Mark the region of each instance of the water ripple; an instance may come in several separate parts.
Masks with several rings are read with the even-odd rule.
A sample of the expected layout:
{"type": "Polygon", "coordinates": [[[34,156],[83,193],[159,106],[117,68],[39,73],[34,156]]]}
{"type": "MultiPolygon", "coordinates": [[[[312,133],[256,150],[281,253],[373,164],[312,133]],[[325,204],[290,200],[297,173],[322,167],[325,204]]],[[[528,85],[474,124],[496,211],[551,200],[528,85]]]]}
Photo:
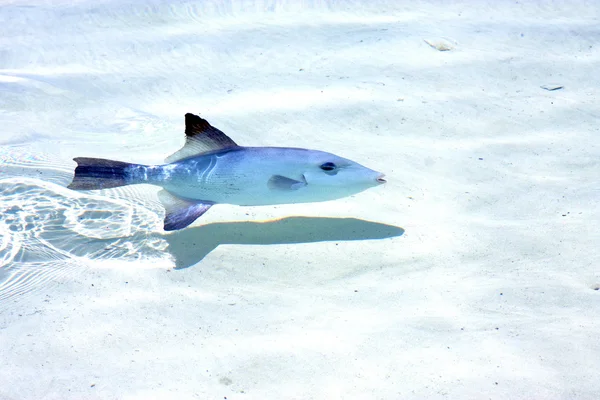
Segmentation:
{"type": "Polygon", "coordinates": [[[104,261],[103,267],[110,267],[110,261],[118,258],[120,266],[123,262],[169,260],[166,252],[167,242],[159,235],[155,235],[160,229],[160,217],[155,211],[127,200],[71,191],[59,185],[34,179],[20,177],[0,180],[0,213],[3,217],[0,221],[0,301],[24,295],[35,289],[46,287],[48,283],[71,278],[85,270],[104,261]]]}

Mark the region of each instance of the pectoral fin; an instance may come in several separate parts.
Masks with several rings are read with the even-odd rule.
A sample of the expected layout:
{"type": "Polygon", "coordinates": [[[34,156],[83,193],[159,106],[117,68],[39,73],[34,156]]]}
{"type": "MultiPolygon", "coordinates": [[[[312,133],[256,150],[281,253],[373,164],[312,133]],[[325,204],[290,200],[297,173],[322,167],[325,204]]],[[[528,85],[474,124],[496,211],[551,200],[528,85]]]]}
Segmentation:
{"type": "Polygon", "coordinates": [[[214,203],[210,202],[194,202],[184,199],[182,199],[165,190],[161,190],[158,194],[159,198],[165,209],[164,230],[166,231],[170,231],[182,229],[188,226],[205,213],[214,203]]]}
{"type": "Polygon", "coordinates": [[[302,177],[303,181],[300,181],[279,175],[273,175],[268,182],[268,186],[271,190],[288,191],[292,191],[297,190],[307,185],[306,180],[302,177]]]}

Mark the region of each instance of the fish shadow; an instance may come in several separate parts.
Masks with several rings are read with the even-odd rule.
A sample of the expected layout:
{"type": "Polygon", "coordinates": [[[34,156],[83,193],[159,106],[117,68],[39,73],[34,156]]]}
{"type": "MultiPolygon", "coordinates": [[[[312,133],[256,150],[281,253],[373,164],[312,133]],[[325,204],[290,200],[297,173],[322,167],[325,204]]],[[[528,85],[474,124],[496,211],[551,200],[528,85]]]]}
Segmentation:
{"type": "Polygon", "coordinates": [[[203,259],[212,251],[222,244],[263,245],[307,243],[334,241],[349,241],[383,239],[401,236],[404,232],[403,228],[385,224],[353,218],[290,217],[280,219],[257,222],[238,222],[216,223],[190,228],[172,233],[163,237],[169,244],[168,251],[175,259],[176,269],[183,269],[193,266],[203,259]]]}

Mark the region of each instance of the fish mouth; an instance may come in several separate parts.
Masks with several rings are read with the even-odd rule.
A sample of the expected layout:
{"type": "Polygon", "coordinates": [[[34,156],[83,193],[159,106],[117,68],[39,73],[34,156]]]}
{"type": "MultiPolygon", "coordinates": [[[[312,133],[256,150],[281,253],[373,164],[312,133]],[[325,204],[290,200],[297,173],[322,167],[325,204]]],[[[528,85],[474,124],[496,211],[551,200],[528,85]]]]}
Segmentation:
{"type": "Polygon", "coordinates": [[[387,182],[387,181],[385,178],[384,180],[385,176],[386,175],[383,174],[379,175],[376,179],[376,180],[379,184],[383,184],[387,182]]]}

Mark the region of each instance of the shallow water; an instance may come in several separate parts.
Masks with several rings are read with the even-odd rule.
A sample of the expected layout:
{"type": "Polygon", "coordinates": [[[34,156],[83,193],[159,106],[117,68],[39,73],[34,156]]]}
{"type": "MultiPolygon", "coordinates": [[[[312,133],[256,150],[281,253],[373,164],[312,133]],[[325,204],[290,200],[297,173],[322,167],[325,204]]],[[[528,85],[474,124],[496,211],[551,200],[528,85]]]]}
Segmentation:
{"type": "Polygon", "coordinates": [[[599,8],[595,5],[498,2],[438,3],[296,1],[150,1],[50,2],[14,0],[0,4],[0,358],[5,366],[0,377],[0,399],[284,398],[598,398],[600,355],[598,244],[600,156],[597,134],[599,8]],[[67,190],[75,166],[72,157],[87,156],[157,164],[183,145],[183,115],[188,112],[199,113],[241,145],[307,147],[336,153],[385,173],[389,183],[351,197],[326,203],[257,207],[216,206],[188,229],[168,234],[162,230],[163,212],[153,187],[143,185],[93,192],[67,190]]]}

